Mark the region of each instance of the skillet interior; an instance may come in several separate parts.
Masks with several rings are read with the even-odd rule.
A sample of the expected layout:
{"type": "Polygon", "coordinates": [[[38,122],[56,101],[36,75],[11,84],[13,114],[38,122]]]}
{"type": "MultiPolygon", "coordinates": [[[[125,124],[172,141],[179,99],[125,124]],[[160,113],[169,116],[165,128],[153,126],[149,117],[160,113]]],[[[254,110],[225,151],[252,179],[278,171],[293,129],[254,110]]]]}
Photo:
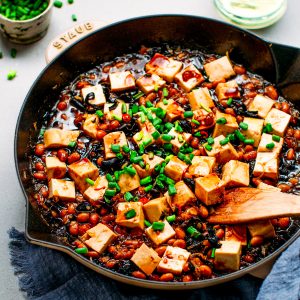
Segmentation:
{"type": "Polygon", "coordinates": [[[33,206],[27,205],[26,235],[30,242],[66,252],[82,263],[100,273],[120,281],[151,288],[168,289],[197,288],[216,284],[239,277],[262,265],[277,255],[300,234],[299,232],[283,246],[265,259],[243,270],[218,278],[186,283],[165,283],[140,280],[113,272],[95,265],[88,260],[76,254],[63,245],[35,213],[32,196],[29,167],[26,155],[39,132],[41,118],[53,105],[63,87],[81,73],[92,68],[96,64],[106,61],[124,53],[129,53],[136,49],[142,44],[153,46],[162,42],[167,42],[171,44],[179,44],[185,47],[207,49],[208,52],[224,54],[229,50],[231,51],[230,57],[236,62],[242,64],[248,69],[263,76],[271,82],[282,83],[283,96],[292,95],[291,101],[300,99],[300,92],[297,92],[297,75],[290,66],[297,68],[299,50],[294,48],[286,48],[282,46],[275,46],[274,53],[268,43],[253,35],[227,24],[203,18],[187,16],[152,16],[154,17],[139,18],[115,24],[101,29],[85,38],[64,52],[45,69],[33,85],[28,94],[20,113],[16,130],[15,145],[15,156],[18,175],[27,199],[33,206]],[[280,65],[276,62],[274,54],[280,54],[280,65]],[[284,55],[285,51],[289,51],[289,56],[284,55]]]}

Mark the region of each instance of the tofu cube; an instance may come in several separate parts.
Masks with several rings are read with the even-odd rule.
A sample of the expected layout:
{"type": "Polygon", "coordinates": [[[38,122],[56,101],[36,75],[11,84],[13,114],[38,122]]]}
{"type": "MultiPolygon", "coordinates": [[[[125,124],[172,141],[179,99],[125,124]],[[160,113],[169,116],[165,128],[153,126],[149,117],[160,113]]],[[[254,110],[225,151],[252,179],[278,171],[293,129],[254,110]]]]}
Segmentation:
{"type": "Polygon", "coordinates": [[[163,273],[172,273],[176,275],[180,275],[182,273],[184,265],[188,260],[191,253],[184,249],[177,247],[167,246],[166,250],[164,254],[157,267],[157,271],[163,273]]]}
{"type": "Polygon", "coordinates": [[[237,241],[220,241],[221,245],[222,244],[221,248],[217,248],[215,252],[215,266],[217,270],[228,271],[235,271],[239,270],[240,266],[240,261],[242,246],[241,247],[241,242],[237,241]]]}
{"type": "Polygon", "coordinates": [[[49,198],[51,198],[58,199],[64,201],[74,201],[75,199],[75,186],[73,181],[69,181],[60,179],[51,179],[49,183],[49,198]]]}
{"type": "Polygon", "coordinates": [[[99,253],[103,253],[107,247],[107,246],[111,244],[113,240],[117,237],[117,235],[105,225],[101,223],[99,223],[94,227],[88,230],[87,229],[87,234],[90,238],[86,240],[85,239],[85,244],[90,248],[99,253]]]}
{"type": "Polygon", "coordinates": [[[137,86],[138,86],[143,93],[147,94],[154,91],[156,89],[158,89],[164,86],[166,82],[156,74],[145,74],[136,81],[137,86]]]}
{"type": "Polygon", "coordinates": [[[169,204],[173,211],[177,208],[181,209],[182,207],[195,201],[196,201],[196,198],[194,194],[190,189],[184,182],[185,181],[180,181],[175,184],[175,187],[177,192],[174,196],[170,196],[168,192],[165,193],[165,197],[167,198],[168,205],[169,204]]]}
{"type": "MultiPolygon", "coordinates": [[[[192,137],[193,136],[189,133],[182,132],[182,133],[176,131],[174,127],[169,131],[169,133],[168,134],[174,137],[170,142],[172,144],[172,148],[173,152],[177,153],[181,147],[185,142],[189,142],[192,137]]],[[[168,142],[162,141],[163,143],[167,143],[168,142]]]]}
{"type": "Polygon", "coordinates": [[[180,86],[187,92],[189,92],[198,85],[204,81],[204,77],[194,65],[189,65],[180,72],[175,75],[175,79],[180,86]]]}
{"type": "Polygon", "coordinates": [[[67,168],[65,163],[60,161],[57,157],[46,157],[46,169],[48,180],[52,179],[53,178],[63,178],[65,175],[67,171],[67,168]]]}
{"type": "Polygon", "coordinates": [[[83,193],[90,186],[86,181],[87,178],[94,180],[99,176],[99,170],[89,159],[85,158],[77,162],[72,163],[68,168],[69,174],[70,176],[74,181],[80,192],[83,193]]]}
{"type": "Polygon", "coordinates": [[[170,160],[165,167],[164,171],[167,176],[176,181],[180,181],[184,172],[187,170],[188,166],[186,163],[179,159],[175,156],[173,156],[170,160]]]}
{"type": "Polygon", "coordinates": [[[225,241],[234,241],[241,242],[242,247],[247,245],[247,226],[245,225],[226,225],[225,230],[225,241]]]}
{"type": "Polygon", "coordinates": [[[119,225],[124,226],[130,228],[135,228],[137,227],[143,230],[144,228],[144,221],[143,204],[140,202],[120,202],[117,207],[117,212],[116,223],[119,225]],[[134,210],[136,214],[135,216],[131,218],[127,218],[126,215],[130,210],[134,210]]]}
{"type": "Polygon", "coordinates": [[[163,222],[165,225],[163,230],[161,231],[156,231],[152,229],[152,226],[147,228],[145,231],[145,232],[155,245],[158,246],[163,243],[164,243],[171,238],[172,238],[175,236],[175,232],[169,223],[165,220],[163,222]]]}
{"type": "Polygon", "coordinates": [[[133,137],[133,139],[138,146],[143,145],[144,145],[144,149],[145,148],[155,143],[155,140],[152,135],[156,130],[154,126],[150,123],[151,122],[147,123],[147,126],[143,126],[140,132],[137,132],[133,137]],[[151,141],[145,145],[144,142],[147,141],[147,140],[151,141]]]}
{"type": "Polygon", "coordinates": [[[264,125],[265,124],[269,123],[271,124],[273,129],[272,133],[280,136],[283,137],[290,121],[291,117],[292,116],[284,112],[274,108],[272,108],[265,119],[264,125]]]}
{"type": "Polygon", "coordinates": [[[207,153],[208,156],[216,158],[217,162],[223,164],[231,160],[237,160],[239,156],[237,152],[230,142],[222,146],[219,142],[225,138],[222,134],[214,139],[214,143],[212,146],[212,150],[210,151],[205,148],[206,143],[205,145],[204,143],[204,148],[207,153]]]}
{"type": "Polygon", "coordinates": [[[221,118],[225,118],[227,122],[224,124],[219,124],[216,122],[213,133],[213,138],[217,137],[221,135],[227,136],[228,134],[232,133],[239,128],[238,124],[235,117],[231,116],[233,115],[223,113],[217,110],[215,120],[216,118],[216,121],[221,118]]]}
{"type": "Polygon", "coordinates": [[[222,180],[226,186],[227,187],[242,187],[249,186],[250,182],[249,168],[249,164],[247,163],[241,162],[237,160],[231,160],[224,165],[223,168],[222,180]]]}
{"type": "Polygon", "coordinates": [[[283,145],[283,137],[282,139],[281,137],[279,142],[274,141],[271,134],[263,133],[261,137],[260,144],[259,142],[258,148],[258,152],[270,152],[275,153],[278,157],[280,153],[283,145]],[[271,149],[267,148],[267,145],[271,143],[274,143],[275,147],[271,149]]]}
{"type": "Polygon", "coordinates": [[[96,202],[94,201],[102,200],[104,196],[104,194],[108,186],[108,182],[105,176],[99,176],[96,180],[94,185],[87,188],[84,193],[83,196],[90,201],[96,202]]]}
{"type": "Polygon", "coordinates": [[[278,158],[275,153],[263,152],[258,152],[257,155],[253,173],[254,176],[257,177],[267,178],[276,179],[278,178],[278,169],[279,167],[278,158]]]}
{"type": "Polygon", "coordinates": [[[68,146],[70,142],[77,141],[77,139],[80,133],[80,131],[76,130],[75,131],[69,130],[64,130],[53,128],[46,130],[44,134],[44,143],[46,148],[53,148],[66,147],[68,146]]]}
{"type": "Polygon", "coordinates": [[[211,82],[224,79],[227,79],[235,75],[233,68],[229,59],[227,56],[224,56],[204,65],[204,67],[205,71],[211,82]]]}
{"type": "Polygon", "coordinates": [[[258,116],[264,119],[265,119],[268,114],[272,108],[275,102],[275,101],[268,97],[260,94],[257,94],[254,99],[249,103],[248,108],[249,111],[256,111],[258,112],[258,116]]]}
{"type": "Polygon", "coordinates": [[[129,90],[135,88],[135,79],[133,75],[130,71],[121,71],[123,72],[119,72],[111,73],[109,74],[109,78],[112,92],[120,92],[125,90],[129,90]]]}
{"type": "Polygon", "coordinates": [[[127,146],[127,141],[125,133],[122,131],[114,131],[116,132],[112,132],[104,136],[103,141],[104,141],[105,159],[109,159],[115,157],[116,157],[116,153],[114,153],[111,149],[111,145],[113,144],[117,144],[121,146],[121,147],[125,145],[127,146]]]}
{"type": "Polygon", "coordinates": [[[281,189],[265,183],[264,182],[260,182],[257,187],[258,188],[264,190],[271,190],[280,192],[281,190],[281,189]]]}
{"type": "Polygon", "coordinates": [[[114,120],[116,115],[117,118],[122,118],[122,106],[125,105],[128,112],[129,106],[130,105],[121,100],[117,100],[117,103],[111,104],[113,103],[106,103],[104,106],[104,111],[103,111],[105,115],[107,120],[114,120]],[[110,110],[110,107],[112,107],[114,108],[110,110]]]}
{"type": "Polygon", "coordinates": [[[153,248],[149,248],[145,243],[143,243],[140,248],[137,249],[131,259],[132,262],[147,275],[151,275],[156,268],[159,263],[161,259],[153,248]]]}
{"type": "Polygon", "coordinates": [[[156,107],[159,107],[166,111],[165,121],[168,122],[172,122],[179,119],[183,117],[184,110],[178,103],[171,99],[169,99],[167,100],[168,104],[165,104],[161,101],[157,103],[156,107]]]}
{"type": "Polygon", "coordinates": [[[171,58],[169,58],[161,54],[157,53],[152,57],[152,58],[145,66],[146,71],[149,73],[154,73],[161,77],[165,80],[169,82],[173,81],[176,74],[181,70],[183,65],[182,63],[171,58]]]}
{"type": "Polygon", "coordinates": [[[99,119],[97,115],[91,114],[87,114],[86,117],[85,121],[83,123],[82,127],[84,132],[89,136],[95,139],[96,139],[98,129],[99,119]]]}
{"type": "Polygon", "coordinates": [[[121,191],[121,193],[124,193],[128,191],[128,192],[134,190],[140,186],[140,179],[137,173],[136,175],[132,176],[126,173],[122,174],[121,173],[118,183],[119,184],[121,191]]]}
{"type": "Polygon", "coordinates": [[[209,175],[202,177],[196,178],[195,181],[195,193],[197,198],[206,205],[213,205],[219,203],[223,201],[224,191],[225,191],[224,184],[219,178],[216,174],[209,174],[209,175]]]}
{"type": "Polygon", "coordinates": [[[153,158],[150,159],[148,154],[143,154],[142,156],[146,167],[147,166],[149,167],[142,168],[140,165],[136,164],[133,165],[137,172],[140,178],[144,178],[145,177],[150,176],[153,174],[155,166],[160,165],[164,160],[164,159],[158,156],[154,155],[153,158]]]}
{"type": "Polygon", "coordinates": [[[158,198],[151,200],[145,204],[144,204],[143,208],[148,220],[152,223],[160,220],[163,215],[168,212],[169,208],[166,198],[167,197],[162,197],[158,198]]]}
{"type": "Polygon", "coordinates": [[[194,156],[192,160],[192,164],[190,165],[188,169],[188,173],[195,177],[205,176],[209,175],[212,171],[216,164],[216,159],[215,157],[201,156],[194,156]]]}
{"type": "Polygon", "coordinates": [[[265,238],[272,238],[276,236],[274,228],[272,224],[269,220],[263,220],[261,221],[257,221],[254,223],[248,224],[248,229],[252,237],[255,236],[261,236],[265,238]]]}
{"type": "Polygon", "coordinates": [[[84,88],[83,87],[81,91],[83,99],[84,102],[96,106],[102,106],[106,103],[106,99],[104,94],[103,89],[101,84],[97,84],[96,86],[89,86],[84,88]]]}
{"type": "Polygon", "coordinates": [[[207,108],[211,108],[215,107],[214,103],[209,92],[208,88],[204,87],[206,88],[200,88],[192,90],[187,96],[189,100],[190,105],[192,110],[197,110],[204,107],[207,108]]]}
{"type": "Polygon", "coordinates": [[[216,88],[215,91],[216,94],[219,100],[219,101],[231,98],[240,98],[240,94],[238,86],[235,80],[233,80],[223,83],[219,83],[216,88]]]}
{"type": "Polygon", "coordinates": [[[244,118],[243,122],[249,125],[247,130],[242,130],[242,134],[244,135],[246,139],[254,139],[254,143],[253,145],[254,147],[258,147],[261,137],[264,122],[262,119],[258,119],[254,118],[244,117],[244,118]]]}

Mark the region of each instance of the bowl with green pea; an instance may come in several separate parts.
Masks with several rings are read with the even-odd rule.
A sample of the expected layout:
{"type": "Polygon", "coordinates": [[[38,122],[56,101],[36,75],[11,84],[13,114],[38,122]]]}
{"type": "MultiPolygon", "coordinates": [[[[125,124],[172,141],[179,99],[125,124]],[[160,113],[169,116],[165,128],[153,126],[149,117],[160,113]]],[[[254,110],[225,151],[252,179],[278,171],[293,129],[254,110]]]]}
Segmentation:
{"type": "Polygon", "coordinates": [[[42,38],[46,33],[50,22],[51,12],[53,4],[53,0],[0,0],[0,32],[8,39],[12,42],[20,44],[30,44],[42,38]]]}

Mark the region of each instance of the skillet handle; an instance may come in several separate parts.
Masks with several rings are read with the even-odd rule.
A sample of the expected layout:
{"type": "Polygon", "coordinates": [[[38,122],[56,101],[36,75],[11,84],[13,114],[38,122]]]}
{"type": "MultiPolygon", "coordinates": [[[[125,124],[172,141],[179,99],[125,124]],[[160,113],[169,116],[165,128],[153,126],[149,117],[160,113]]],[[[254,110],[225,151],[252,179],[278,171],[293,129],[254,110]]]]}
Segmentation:
{"type": "Polygon", "coordinates": [[[83,37],[108,24],[101,21],[88,21],[83,23],[76,25],[53,39],[49,44],[46,50],[45,57],[47,65],[48,64],[65,49],[73,44],[83,37]]]}
{"type": "Polygon", "coordinates": [[[289,46],[274,43],[270,45],[276,65],[277,73],[277,79],[276,77],[277,84],[283,96],[287,98],[293,102],[300,102],[300,49],[295,47],[289,46]]]}

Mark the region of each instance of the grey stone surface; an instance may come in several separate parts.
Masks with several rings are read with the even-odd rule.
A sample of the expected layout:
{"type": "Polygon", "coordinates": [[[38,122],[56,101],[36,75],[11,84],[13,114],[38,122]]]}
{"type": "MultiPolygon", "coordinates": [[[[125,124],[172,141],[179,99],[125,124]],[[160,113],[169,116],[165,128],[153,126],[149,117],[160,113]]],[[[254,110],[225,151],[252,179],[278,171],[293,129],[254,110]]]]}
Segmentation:
{"type": "MultiPolygon", "coordinates": [[[[20,230],[24,230],[25,201],[19,186],[15,170],[13,152],[13,144],[15,125],[20,108],[27,92],[35,79],[45,65],[44,54],[48,43],[57,35],[74,25],[71,19],[71,14],[76,13],[79,22],[90,20],[101,20],[108,23],[132,17],[151,14],[172,13],[198,15],[220,19],[214,8],[213,1],[205,0],[190,0],[186,1],[174,0],[166,0],[162,1],[156,0],[149,1],[133,0],[112,0],[108,1],[90,0],[75,0],[74,5],[68,5],[66,0],[62,9],[54,8],[51,25],[48,34],[40,41],[30,46],[13,46],[18,49],[17,59],[10,58],[9,53],[12,45],[0,38],[0,49],[4,54],[4,58],[0,60],[0,99],[1,103],[0,132],[1,145],[0,150],[0,199],[1,203],[0,216],[0,270],[1,274],[0,281],[0,299],[24,299],[18,288],[17,280],[10,265],[7,245],[8,241],[7,230],[13,226],[20,230]],[[11,70],[17,70],[17,77],[12,81],[6,81],[6,74],[11,70]]],[[[292,45],[300,47],[300,37],[299,33],[300,23],[299,13],[300,7],[300,2],[296,0],[289,0],[287,13],[278,23],[267,29],[256,31],[256,33],[271,41],[292,45]]]]}

